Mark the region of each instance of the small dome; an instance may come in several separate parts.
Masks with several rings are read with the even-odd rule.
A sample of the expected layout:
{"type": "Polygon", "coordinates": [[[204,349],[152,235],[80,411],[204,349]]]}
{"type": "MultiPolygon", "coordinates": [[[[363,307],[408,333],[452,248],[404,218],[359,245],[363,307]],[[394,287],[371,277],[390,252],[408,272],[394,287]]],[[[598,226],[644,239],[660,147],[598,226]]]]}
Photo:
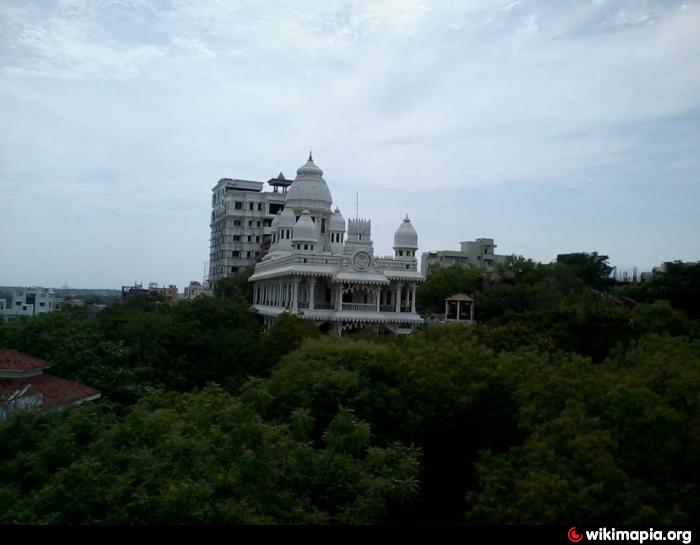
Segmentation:
{"type": "Polygon", "coordinates": [[[275,216],[271,222],[271,227],[273,231],[277,229],[279,224],[280,212],[278,212],[275,216]]]}
{"type": "Polygon", "coordinates": [[[331,216],[329,224],[329,231],[340,231],[345,232],[346,229],[345,220],[337,206],[335,210],[331,216]]]}
{"type": "Polygon", "coordinates": [[[297,177],[322,177],[323,172],[313,161],[311,152],[306,163],[302,166],[297,169],[297,177]]]}
{"type": "Polygon", "coordinates": [[[305,209],[294,227],[292,242],[311,242],[315,243],[318,242],[318,234],[316,225],[312,219],[309,211],[305,209]]]}
{"type": "Polygon", "coordinates": [[[285,207],[278,217],[278,228],[294,228],[296,221],[296,217],[294,212],[290,207],[285,207]]]}
{"type": "Polygon", "coordinates": [[[408,214],[394,234],[394,248],[401,248],[418,249],[418,243],[417,245],[418,238],[417,233],[411,223],[408,214]]]}
{"type": "Polygon", "coordinates": [[[326,182],[322,177],[323,171],[315,165],[310,154],[307,163],[297,170],[297,176],[287,191],[286,198],[286,202],[292,205],[302,206],[329,210],[332,202],[332,198],[326,182]]]}

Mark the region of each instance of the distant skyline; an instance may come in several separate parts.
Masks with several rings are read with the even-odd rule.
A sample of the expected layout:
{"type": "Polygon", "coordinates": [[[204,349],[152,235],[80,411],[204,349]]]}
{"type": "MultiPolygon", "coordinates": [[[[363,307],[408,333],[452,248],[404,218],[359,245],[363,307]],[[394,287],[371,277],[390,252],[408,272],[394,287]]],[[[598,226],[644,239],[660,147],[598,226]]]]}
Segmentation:
{"type": "Polygon", "coordinates": [[[208,262],[211,189],[222,176],[265,181],[281,172],[291,179],[311,149],[345,218],[355,216],[355,196],[359,192],[359,215],[372,220],[375,254],[390,255],[394,232],[407,212],[419,235],[420,251],[458,249],[460,241],[494,237],[499,254],[519,254],[548,263],[559,253],[596,250],[620,269],[648,270],[666,260],[700,260],[700,1],[596,0],[571,2],[512,0],[347,2],[343,1],[65,0],[36,2],[7,0],[0,3],[0,190],[0,284],[115,289],[135,281],[184,285],[202,278],[203,263],[208,262]]]}

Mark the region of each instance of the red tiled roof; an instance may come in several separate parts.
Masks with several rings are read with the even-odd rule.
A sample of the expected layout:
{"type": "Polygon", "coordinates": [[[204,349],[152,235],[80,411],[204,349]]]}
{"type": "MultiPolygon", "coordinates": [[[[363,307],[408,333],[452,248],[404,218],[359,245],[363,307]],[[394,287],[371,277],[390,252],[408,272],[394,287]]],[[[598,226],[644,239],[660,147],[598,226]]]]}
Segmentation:
{"type": "Polygon", "coordinates": [[[49,410],[56,409],[69,404],[95,396],[99,396],[100,392],[88,386],[51,375],[42,374],[31,377],[12,379],[0,379],[0,400],[5,400],[15,392],[28,384],[31,385],[26,395],[42,394],[42,408],[49,410]]]}
{"type": "Polygon", "coordinates": [[[23,370],[40,369],[46,369],[52,365],[48,362],[11,349],[0,349],[0,370],[15,370],[19,371],[23,370]]]}

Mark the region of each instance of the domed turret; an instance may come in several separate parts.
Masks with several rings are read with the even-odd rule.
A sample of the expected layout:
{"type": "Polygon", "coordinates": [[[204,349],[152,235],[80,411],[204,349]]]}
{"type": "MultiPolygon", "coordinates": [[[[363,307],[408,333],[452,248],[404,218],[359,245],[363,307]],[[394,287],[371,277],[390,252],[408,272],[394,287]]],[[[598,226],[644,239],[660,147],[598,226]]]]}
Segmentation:
{"type": "Polygon", "coordinates": [[[270,226],[271,228],[272,241],[272,245],[274,245],[278,242],[279,238],[279,232],[278,234],[279,226],[279,222],[280,212],[278,212],[273,219],[270,226]]]}
{"type": "Polygon", "coordinates": [[[330,231],[338,231],[345,232],[345,220],[340,211],[337,206],[330,219],[329,228],[330,231]]]}
{"type": "Polygon", "coordinates": [[[337,206],[329,221],[329,231],[331,251],[335,253],[342,250],[342,248],[344,241],[344,236],[346,229],[345,220],[337,206]]]}
{"type": "Polygon", "coordinates": [[[296,222],[296,218],[293,209],[285,207],[279,215],[278,218],[278,242],[282,243],[281,247],[284,249],[288,249],[289,243],[292,237],[292,233],[296,222]]]}
{"type": "Polygon", "coordinates": [[[297,176],[287,191],[286,198],[286,205],[298,210],[308,209],[312,211],[329,213],[332,200],[331,194],[325,181],[322,176],[323,172],[313,161],[311,153],[307,162],[297,170],[297,176]]]}
{"type": "Polygon", "coordinates": [[[394,244],[395,256],[399,258],[415,258],[415,252],[418,248],[418,238],[417,233],[411,223],[407,214],[402,223],[396,231],[394,237],[394,244]]]}
{"type": "Polygon", "coordinates": [[[309,211],[305,209],[294,227],[294,232],[292,240],[292,245],[295,250],[314,250],[314,245],[318,243],[318,230],[316,225],[312,219],[309,211]]]}

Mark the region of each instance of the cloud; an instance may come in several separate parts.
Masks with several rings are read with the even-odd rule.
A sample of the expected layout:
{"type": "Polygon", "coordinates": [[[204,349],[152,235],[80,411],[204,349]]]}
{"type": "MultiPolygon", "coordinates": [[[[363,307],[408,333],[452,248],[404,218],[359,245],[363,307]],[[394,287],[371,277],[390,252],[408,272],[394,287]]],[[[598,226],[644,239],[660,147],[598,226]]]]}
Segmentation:
{"type": "MultiPolygon", "coordinates": [[[[61,222],[55,208],[76,215],[87,209],[112,218],[144,216],[163,219],[164,230],[179,213],[199,238],[196,262],[207,256],[208,191],[221,176],[264,179],[282,170],[290,176],[311,145],[337,198],[351,198],[354,188],[372,188],[407,197],[445,191],[469,207],[469,193],[539,185],[608,191],[656,176],[688,188],[699,182],[692,150],[697,141],[700,104],[700,4],[671,1],[598,1],[574,3],[492,0],[466,2],[402,0],[379,2],[320,0],[294,2],[209,0],[66,0],[55,3],[11,1],[0,3],[0,121],[5,129],[0,137],[0,188],[4,201],[41,203],[51,194],[45,221],[61,222]]],[[[426,244],[442,239],[437,230],[424,232],[426,244]]],[[[24,221],[17,214],[4,221],[24,221]]]]}

